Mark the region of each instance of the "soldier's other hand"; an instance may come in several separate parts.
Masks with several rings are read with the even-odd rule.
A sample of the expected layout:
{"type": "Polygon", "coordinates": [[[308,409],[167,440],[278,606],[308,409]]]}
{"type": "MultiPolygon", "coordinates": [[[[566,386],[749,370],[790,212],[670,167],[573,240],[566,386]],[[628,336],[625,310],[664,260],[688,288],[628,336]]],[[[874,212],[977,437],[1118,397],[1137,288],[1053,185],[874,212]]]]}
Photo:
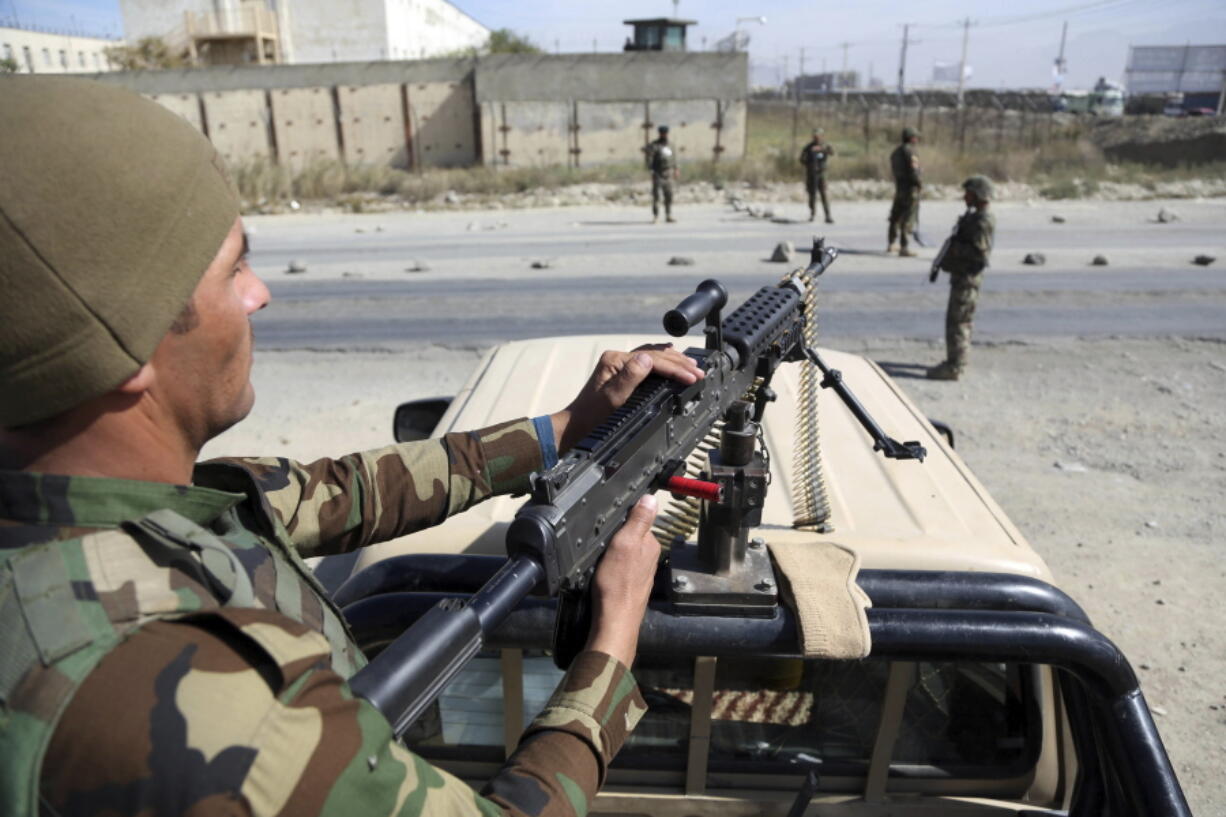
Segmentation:
{"type": "Polygon", "coordinates": [[[651,529],[657,510],[657,502],[654,496],[645,494],[631,510],[624,525],[613,537],[598,566],[592,580],[593,618],[586,649],[602,652],[612,656],[628,667],[634,662],[639,630],[653,583],[661,549],[651,529]]]}
{"type": "Polygon", "coordinates": [[[704,375],[694,361],[668,343],[643,345],[630,352],[607,351],[602,354],[593,373],[574,400],[564,409],[551,415],[556,445],[560,453],[568,450],[614,411],[623,405],[638,385],[652,372],[691,385],[704,375]]]}

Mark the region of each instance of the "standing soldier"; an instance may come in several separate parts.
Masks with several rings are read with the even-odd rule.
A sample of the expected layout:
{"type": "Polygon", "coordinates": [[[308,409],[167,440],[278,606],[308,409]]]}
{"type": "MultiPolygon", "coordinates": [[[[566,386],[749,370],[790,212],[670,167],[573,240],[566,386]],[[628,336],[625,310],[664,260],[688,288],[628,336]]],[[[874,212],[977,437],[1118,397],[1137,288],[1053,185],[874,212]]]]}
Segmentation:
{"type": "Polygon", "coordinates": [[[917,254],[908,247],[909,237],[917,224],[919,201],[922,186],[919,161],[915,151],[920,135],[915,129],[908,127],[902,131],[902,144],[892,152],[890,162],[895,184],[895,194],[889,216],[889,224],[887,253],[897,251],[900,256],[909,257],[917,254]]]}
{"type": "Polygon", "coordinates": [[[810,213],[810,221],[814,221],[816,214],[816,197],[820,193],[826,224],[834,224],[831,217],[824,174],[827,159],[834,154],[833,146],[824,144],[821,137],[823,132],[821,129],[814,129],[811,141],[802,150],[799,161],[806,167],[806,175],[805,179],[810,213]]]}
{"type": "Polygon", "coordinates": [[[926,371],[927,378],[941,380],[957,380],[965,369],[970,345],[973,317],[979,293],[983,270],[987,267],[994,237],[995,217],[988,209],[993,193],[993,183],[984,175],[974,175],[963,182],[964,198],[968,209],[959,219],[945,247],[935,262],[931,280],[935,281],[938,269],[949,271],[951,287],[946,319],[947,360],[926,371]]]}
{"type": "Polygon", "coordinates": [[[652,201],[653,223],[658,222],[660,197],[663,197],[666,221],[671,223],[675,221],[671,214],[673,195],[673,180],[679,177],[674,151],[668,140],[669,127],[665,124],[658,127],[659,137],[644,148],[646,155],[646,165],[652,176],[652,201]]]}

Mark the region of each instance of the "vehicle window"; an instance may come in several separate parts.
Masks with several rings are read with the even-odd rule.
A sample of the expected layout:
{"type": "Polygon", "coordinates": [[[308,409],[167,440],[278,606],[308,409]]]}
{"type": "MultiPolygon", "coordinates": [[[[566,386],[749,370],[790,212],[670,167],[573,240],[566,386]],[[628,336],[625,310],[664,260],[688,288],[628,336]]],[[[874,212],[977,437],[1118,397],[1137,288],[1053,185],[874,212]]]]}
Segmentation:
{"type": "MultiPolygon", "coordinates": [[[[756,658],[719,661],[715,673],[708,772],[794,774],[812,765],[826,774],[863,776],[869,766],[885,699],[891,664],[882,661],[848,662],[756,658]]],[[[891,771],[911,777],[962,778],[1012,777],[1030,766],[1040,739],[1032,671],[1012,665],[971,663],[919,663],[909,682],[892,754],[891,771]]],[[[488,653],[474,660],[408,736],[413,749],[433,760],[500,763],[503,756],[503,698],[500,661],[488,653]]],[[[673,771],[686,768],[694,693],[693,661],[644,657],[633,670],[650,709],[612,765],[619,769],[673,771]]],[[[541,709],[562,675],[546,656],[524,658],[524,725],[541,709]]]]}

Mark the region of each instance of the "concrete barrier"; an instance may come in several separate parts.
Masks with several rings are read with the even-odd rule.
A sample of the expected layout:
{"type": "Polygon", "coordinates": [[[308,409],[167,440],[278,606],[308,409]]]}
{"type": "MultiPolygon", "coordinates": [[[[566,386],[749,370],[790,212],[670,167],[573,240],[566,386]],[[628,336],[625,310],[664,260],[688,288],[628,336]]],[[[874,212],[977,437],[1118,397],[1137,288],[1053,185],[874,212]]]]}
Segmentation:
{"type": "Polygon", "coordinates": [[[680,160],[734,158],[744,155],[747,70],[746,54],[656,53],[580,55],[495,55],[479,58],[281,66],[244,66],[96,74],[93,78],[121,85],[154,99],[202,130],[230,163],[272,160],[296,173],[320,160],[411,168],[486,165],[513,167],[560,165],[576,166],[642,160],[642,146],[655,136],[654,125],[669,123],[680,160]]]}
{"type": "Polygon", "coordinates": [[[348,164],[386,164],[394,167],[407,168],[412,164],[408,152],[410,135],[405,125],[405,101],[403,84],[381,83],[363,86],[342,85],[337,88],[339,107],[343,157],[348,164]]]}
{"type": "Polygon", "coordinates": [[[476,113],[471,81],[466,79],[461,81],[413,83],[407,87],[407,94],[414,165],[422,167],[462,167],[476,164],[479,156],[476,113]]]}
{"type": "Polygon", "coordinates": [[[337,116],[332,88],[315,88],[280,89],[268,92],[271,108],[273,128],[278,162],[296,174],[311,165],[323,161],[336,161],[340,159],[337,116]]]}
{"type": "Polygon", "coordinates": [[[269,160],[273,158],[270,141],[269,112],[266,90],[239,90],[215,91],[201,94],[205,115],[205,131],[215,147],[229,165],[244,164],[258,159],[269,160]]]}

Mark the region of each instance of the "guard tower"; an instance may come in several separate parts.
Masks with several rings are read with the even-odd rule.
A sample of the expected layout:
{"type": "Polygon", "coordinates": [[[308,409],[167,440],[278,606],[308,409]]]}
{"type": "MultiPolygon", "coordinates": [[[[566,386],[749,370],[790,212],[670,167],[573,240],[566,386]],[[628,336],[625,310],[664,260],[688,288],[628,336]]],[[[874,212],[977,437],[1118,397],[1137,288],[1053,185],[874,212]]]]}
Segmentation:
{"type": "Polygon", "coordinates": [[[633,26],[634,31],[633,38],[627,38],[624,51],[686,51],[686,28],[698,21],[672,18],[653,18],[650,19],[624,20],[625,24],[633,26]]]}

